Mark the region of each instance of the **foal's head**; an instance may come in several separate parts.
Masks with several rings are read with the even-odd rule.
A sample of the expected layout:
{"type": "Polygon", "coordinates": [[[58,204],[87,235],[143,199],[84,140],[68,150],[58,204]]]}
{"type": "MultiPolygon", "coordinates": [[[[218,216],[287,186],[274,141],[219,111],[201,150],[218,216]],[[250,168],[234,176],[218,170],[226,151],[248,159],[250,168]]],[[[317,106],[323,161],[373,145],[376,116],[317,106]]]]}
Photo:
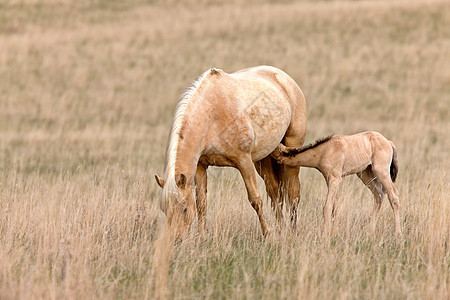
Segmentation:
{"type": "Polygon", "coordinates": [[[155,178],[158,184],[163,189],[160,198],[160,209],[167,215],[167,224],[177,229],[177,235],[182,234],[188,229],[195,215],[196,210],[195,207],[195,203],[193,195],[193,184],[188,181],[186,175],[180,173],[165,180],[155,174],[155,178]]]}

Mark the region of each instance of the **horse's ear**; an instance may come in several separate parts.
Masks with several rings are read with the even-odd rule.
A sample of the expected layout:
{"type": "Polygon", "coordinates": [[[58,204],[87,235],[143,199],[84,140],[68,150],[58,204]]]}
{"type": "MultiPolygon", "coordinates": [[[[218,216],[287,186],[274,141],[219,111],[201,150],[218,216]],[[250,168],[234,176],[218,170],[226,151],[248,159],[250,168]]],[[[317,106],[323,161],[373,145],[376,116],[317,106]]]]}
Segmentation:
{"type": "Polygon", "coordinates": [[[186,185],[187,180],[185,175],[184,174],[180,174],[176,176],[176,182],[177,186],[181,189],[183,189],[187,186],[186,185]]]}
{"type": "Polygon", "coordinates": [[[164,185],[164,179],[163,179],[156,174],[155,173],[155,178],[158,185],[162,188],[164,185]]]}

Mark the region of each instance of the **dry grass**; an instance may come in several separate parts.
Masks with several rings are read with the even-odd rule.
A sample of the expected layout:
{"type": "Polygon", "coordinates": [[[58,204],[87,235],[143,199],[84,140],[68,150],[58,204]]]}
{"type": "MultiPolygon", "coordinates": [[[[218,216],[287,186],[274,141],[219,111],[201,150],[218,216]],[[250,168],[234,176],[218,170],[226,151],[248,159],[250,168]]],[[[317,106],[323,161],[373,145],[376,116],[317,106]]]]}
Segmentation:
{"type": "MultiPolygon", "coordinates": [[[[190,237],[175,247],[168,280],[169,298],[411,298],[448,299],[450,288],[449,122],[450,86],[450,6],[448,2],[431,1],[417,2],[315,2],[235,1],[231,4],[202,1],[202,5],[177,1],[128,1],[15,1],[0,5],[0,298],[152,298],[153,258],[158,230],[164,219],[156,204],[159,192],[152,173],[162,173],[165,145],[177,98],[193,79],[211,65],[230,71],[261,64],[273,65],[287,71],[302,87],[308,102],[308,142],[333,132],[348,134],[368,129],[379,131],[396,143],[399,153],[400,169],[398,187],[401,197],[404,240],[394,239],[392,213],[385,199],[375,237],[369,237],[366,231],[372,206],[371,192],[354,179],[346,179],[341,189],[337,234],[330,243],[320,240],[321,210],[326,188],[320,174],[313,170],[302,170],[302,198],[296,235],[288,230],[266,241],[262,239],[256,215],[247,201],[243,184],[236,171],[214,168],[209,169],[209,204],[207,216],[208,235],[205,241],[197,240],[195,223],[190,237]]],[[[271,225],[276,223],[266,200],[265,209],[271,225]]]]}

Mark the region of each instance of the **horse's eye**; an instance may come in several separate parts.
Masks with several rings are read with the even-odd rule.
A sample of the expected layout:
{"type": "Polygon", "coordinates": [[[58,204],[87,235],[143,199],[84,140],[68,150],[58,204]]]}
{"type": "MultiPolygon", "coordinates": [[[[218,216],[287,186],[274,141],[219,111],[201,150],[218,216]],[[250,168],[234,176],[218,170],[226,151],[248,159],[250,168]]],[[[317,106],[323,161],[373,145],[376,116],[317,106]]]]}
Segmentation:
{"type": "Polygon", "coordinates": [[[186,206],[183,210],[183,213],[186,213],[187,212],[187,208],[186,206]]]}

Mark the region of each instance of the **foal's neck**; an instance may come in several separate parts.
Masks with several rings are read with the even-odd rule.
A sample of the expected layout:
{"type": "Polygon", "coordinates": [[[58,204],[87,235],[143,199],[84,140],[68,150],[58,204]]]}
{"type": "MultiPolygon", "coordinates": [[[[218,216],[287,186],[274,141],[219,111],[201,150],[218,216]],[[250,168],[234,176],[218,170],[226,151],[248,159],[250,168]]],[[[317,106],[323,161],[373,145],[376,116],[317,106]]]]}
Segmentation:
{"type": "Polygon", "coordinates": [[[324,146],[317,146],[317,147],[309,149],[297,154],[294,156],[292,158],[296,165],[302,166],[303,167],[318,168],[319,166],[322,155],[322,151],[324,150],[324,146]]]}

